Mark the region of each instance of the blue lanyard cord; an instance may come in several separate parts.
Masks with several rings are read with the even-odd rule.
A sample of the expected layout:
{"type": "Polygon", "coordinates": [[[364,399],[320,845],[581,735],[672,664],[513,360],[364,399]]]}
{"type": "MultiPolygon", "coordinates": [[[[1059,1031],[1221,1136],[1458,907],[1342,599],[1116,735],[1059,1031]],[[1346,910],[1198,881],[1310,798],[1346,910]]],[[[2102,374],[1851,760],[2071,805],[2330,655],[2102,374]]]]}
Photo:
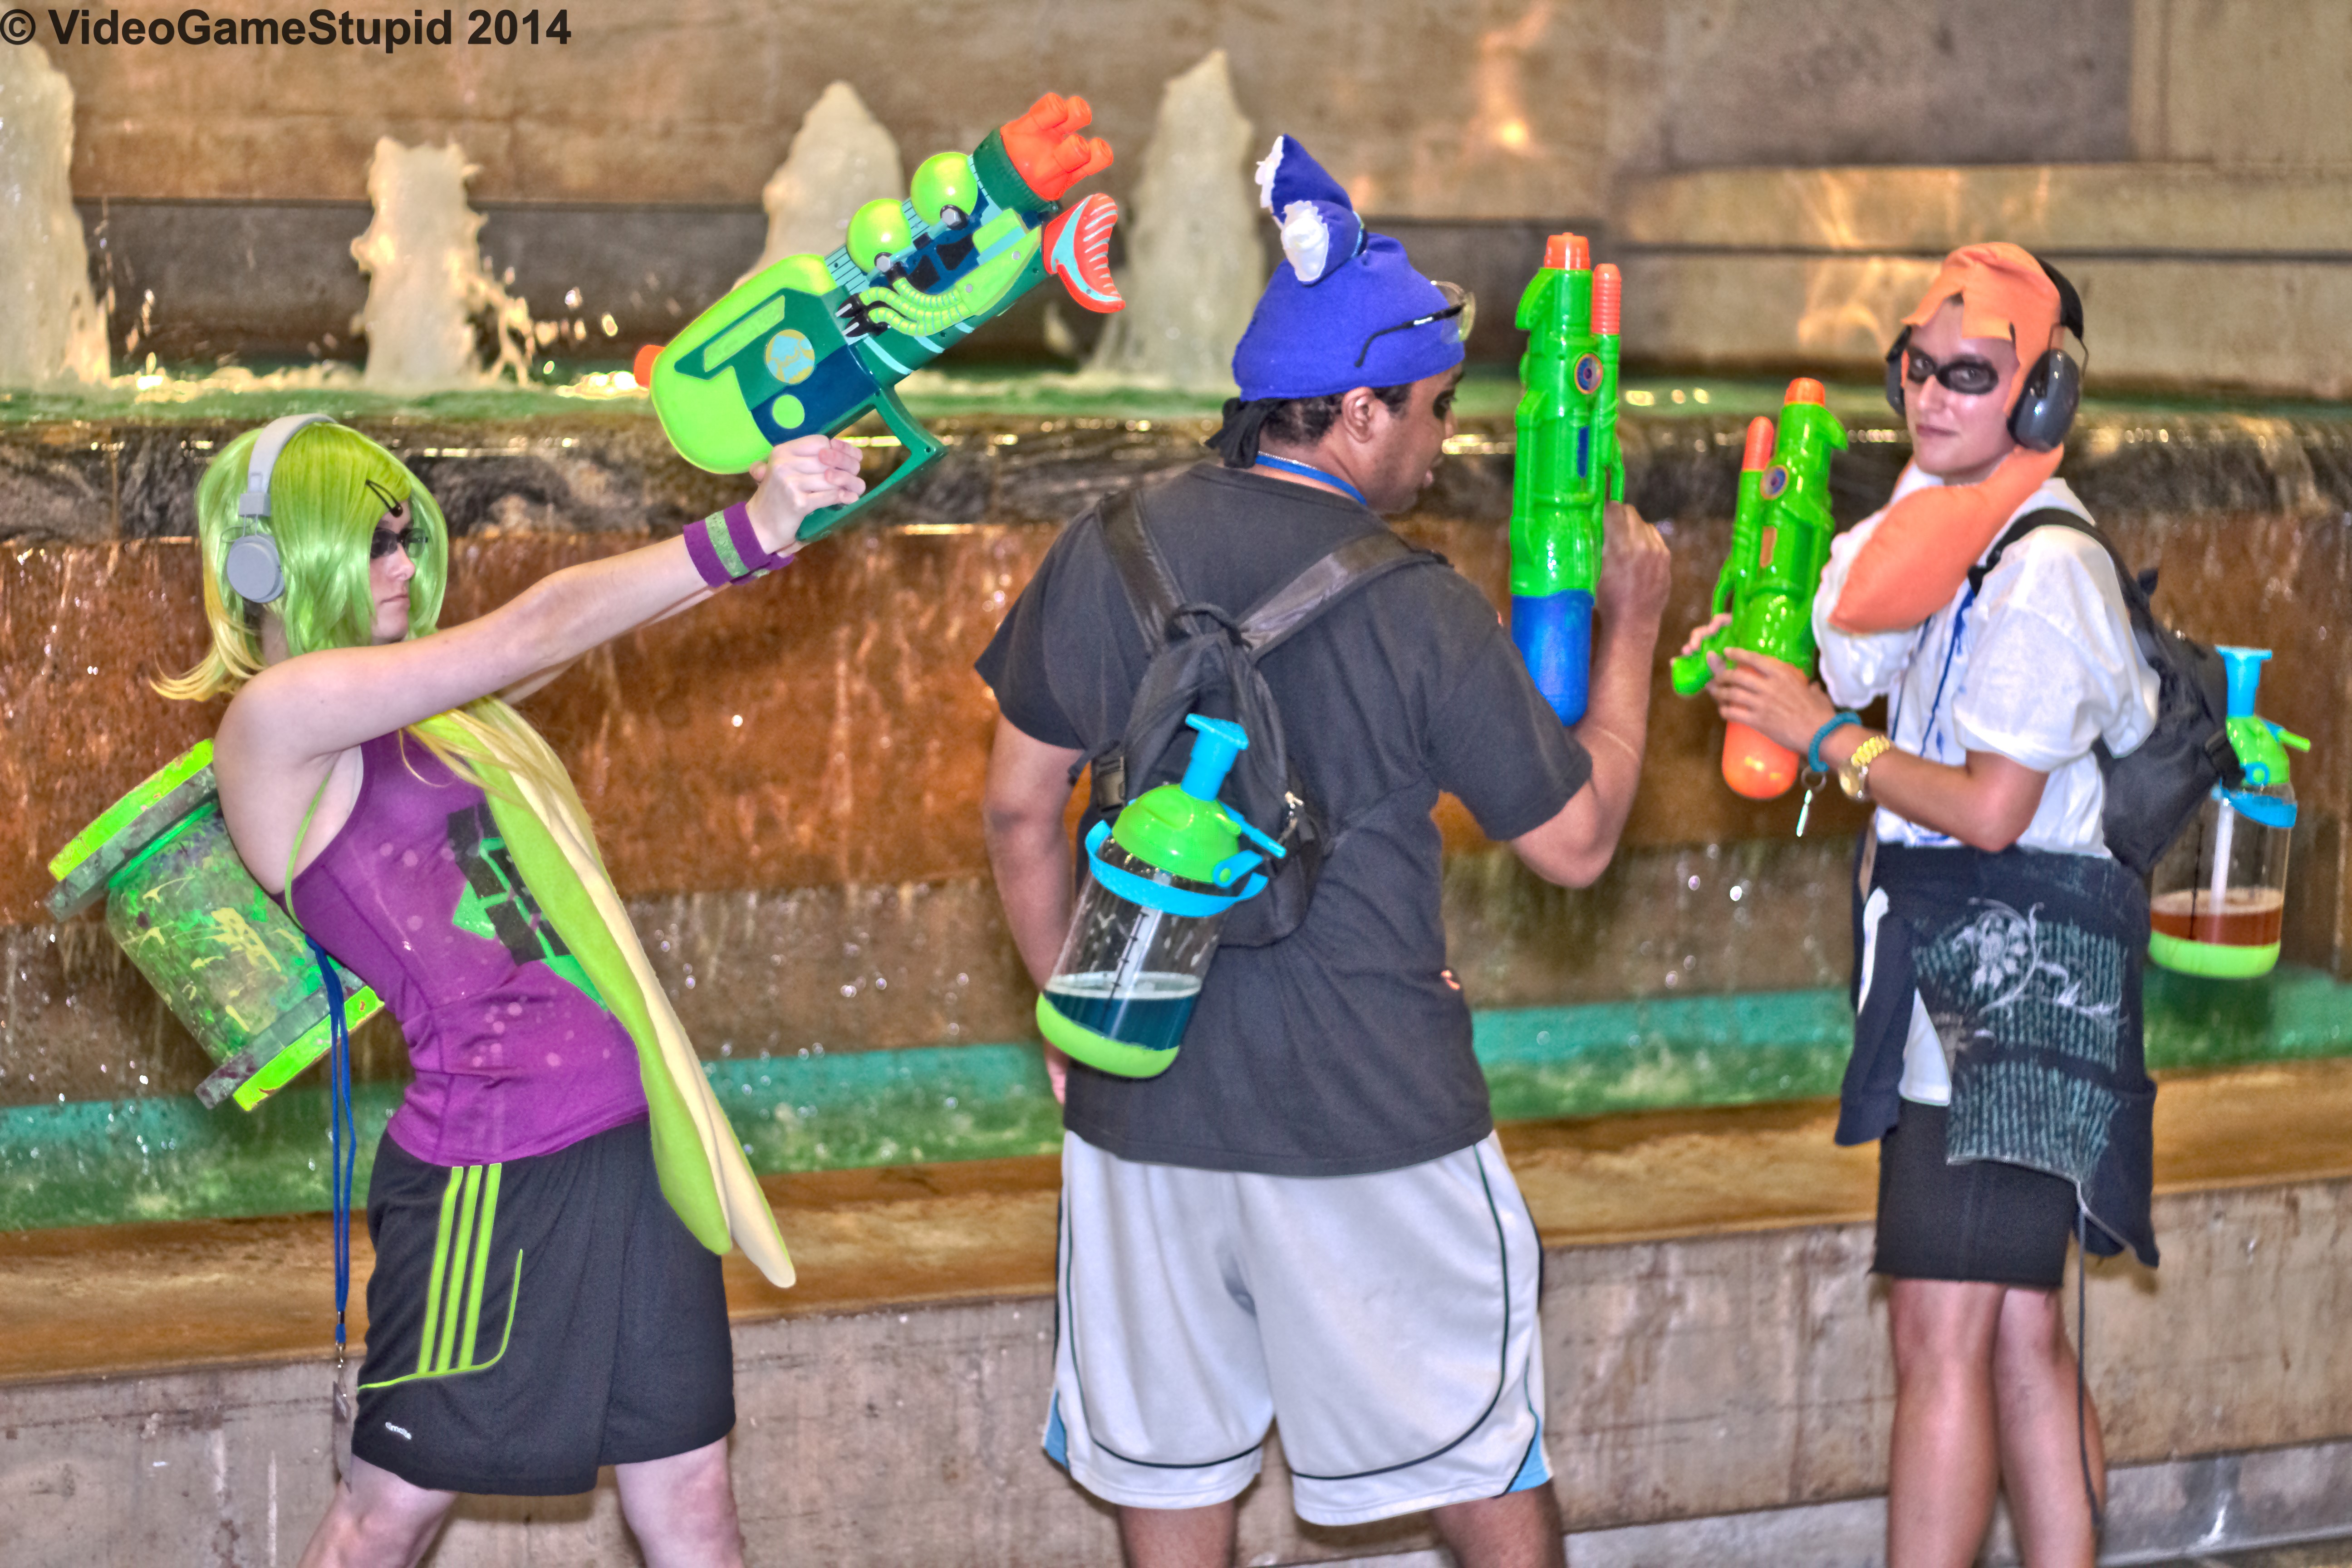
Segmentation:
{"type": "Polygon", "coordinates": [[[1935,729],[1937,714],[1965,626],[1965,617],[1973,604],[1979,590],[1972,584],[1956,616],[1951,637],[1921,739],[1924,757],[1927,748],[1933,747],[1937,755],[1931,759],[1940,762],[1942,747],[1935,744],[1935,729]]]}
{"type": "Polygon", "coordinates": [[[356,1134],[352,1098],[351,1051],[342,984],[333,961],[313,939],[310,946],[319,967],[329,1006],[331,1113],[330,1131],[336,1313],[335,1338],[339,1380],[346,1352],[346,1317],[351,1280],[351,1226],[356,1160],[356,1134]]]}
{"type": "Polygon", "coordinates": [[[1255,460],[1259,466],[1268,466],[1333,485],[1369,509],[1369,503],[1360,490],[1341,477],[1314,465],[1284,458],[1261,452],[1255,460]]]}

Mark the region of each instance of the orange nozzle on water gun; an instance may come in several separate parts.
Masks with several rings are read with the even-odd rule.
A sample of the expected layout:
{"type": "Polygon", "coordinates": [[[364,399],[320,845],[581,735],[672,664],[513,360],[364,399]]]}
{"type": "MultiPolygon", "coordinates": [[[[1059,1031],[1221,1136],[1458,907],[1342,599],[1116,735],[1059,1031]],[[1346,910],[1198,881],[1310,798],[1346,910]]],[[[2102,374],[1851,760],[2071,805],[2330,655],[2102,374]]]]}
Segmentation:
{"type": "Polygon", "coordinates": [[[1591,267],[1589,241],[1583,235],[1563,232],[1550,235],[1548,239],[1544,265],[1546,269],[1574,271],[1589,270],[1591,267]]]}
{"type": "Polygon", "coordinates": [[[1046,93],[1023,115],[1001,126],[999,133],[1005,154],[1030,189],[1047,201],[1058,200],[1070,185],[1111,165],[1114,152],[1105,140],[1077,134],[1091,123],[1091,108],[1083,97],[1046,93]]]}
{"type": "Polygon", "coordinates": [[[1776,435],[1775,426],[1769,418],[1759,415],[1752,418],[1747,432],[1741,465],[1742,473],[1759,473],[1769,465],[1776,435]]]}

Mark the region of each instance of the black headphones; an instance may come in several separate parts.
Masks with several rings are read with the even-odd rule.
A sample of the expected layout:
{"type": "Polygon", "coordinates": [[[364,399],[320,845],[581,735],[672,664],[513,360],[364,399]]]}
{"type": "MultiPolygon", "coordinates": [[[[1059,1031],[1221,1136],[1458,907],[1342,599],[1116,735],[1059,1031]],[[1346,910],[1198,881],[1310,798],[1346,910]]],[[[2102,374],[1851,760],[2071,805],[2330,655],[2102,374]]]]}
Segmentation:
{"type": "MultiPolygon", "coordinates": [[[[2052,347],[2028,371],[2007,423],[2010,434],[2020,445],[2037,452],[2051,451],[2062,443],[2080,405],[2082,370],[2062,348],[2052,347]]],[[[2035,261],[2055,287],[2059,297],[2059,324],[2080,342],[2084,340],[2084,319],[2080,296],[2070,281],[2052,265],[2036,256],[2035,261]]],[[[1900,415],[1905,410],[1904,356],[1914,329],[1906,324],[1885,355],[1885,387],[1887,402],[1900,415]]]]}

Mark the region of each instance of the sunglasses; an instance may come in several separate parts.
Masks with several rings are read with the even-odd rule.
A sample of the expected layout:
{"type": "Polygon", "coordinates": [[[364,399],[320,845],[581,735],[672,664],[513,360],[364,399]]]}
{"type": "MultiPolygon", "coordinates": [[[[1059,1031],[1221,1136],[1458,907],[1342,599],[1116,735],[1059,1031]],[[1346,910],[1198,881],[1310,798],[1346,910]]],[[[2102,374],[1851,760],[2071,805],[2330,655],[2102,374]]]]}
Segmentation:
{"type": "Polygon", "coordinates": [[[383,527],[376,528],[372,537],[369,556],[372,561],[388,558],[396,551],[405,551],[413,556],[422,542],[421,531],[413,524],[397,534],[383,527]]]}
{"type": "Polygon", "coordinates": [[[1433,281],[1445,303],[1442,308],[1376,331],[1366,338],[1354,361],[1356,368],[1362,369],[1371,346],[1380,337],[1449,319],[1454,322],[1454,331],[1457,341],[1467,342],[1475,317],[1475,298],[1471,290],[1451,282],[1433,281]]]}
{"type": "Polygon", "coordinates": [[[1953,393],[1974,396],[1992,392],[2000,383],[2000,372],[1990,362],[1977,357],[1959,358],[1939,364],[1934,358],[1915,348],[1905,349],[1905,378],[1914,386],[1923,386],[1931,379],[1938,382],[1953,393]]]}

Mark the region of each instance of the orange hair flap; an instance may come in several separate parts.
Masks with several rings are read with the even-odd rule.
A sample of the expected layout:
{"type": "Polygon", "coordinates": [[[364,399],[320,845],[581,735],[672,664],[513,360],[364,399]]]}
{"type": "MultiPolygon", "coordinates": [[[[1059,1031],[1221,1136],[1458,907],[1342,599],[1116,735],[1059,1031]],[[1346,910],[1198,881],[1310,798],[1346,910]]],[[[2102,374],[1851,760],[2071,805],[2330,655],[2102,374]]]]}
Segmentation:
{"type": "Polygon", "coordinates": [[[2015,512],[2058,469],[2063,447],[2041,454],[2019,446],[1986,478],[1974,486],[1922,487],[1895,503],[1857,553],[1828,622],[1839,632],[1861,634],[1905,629],[1923,622],[1946,605],[2015,512]]]}

